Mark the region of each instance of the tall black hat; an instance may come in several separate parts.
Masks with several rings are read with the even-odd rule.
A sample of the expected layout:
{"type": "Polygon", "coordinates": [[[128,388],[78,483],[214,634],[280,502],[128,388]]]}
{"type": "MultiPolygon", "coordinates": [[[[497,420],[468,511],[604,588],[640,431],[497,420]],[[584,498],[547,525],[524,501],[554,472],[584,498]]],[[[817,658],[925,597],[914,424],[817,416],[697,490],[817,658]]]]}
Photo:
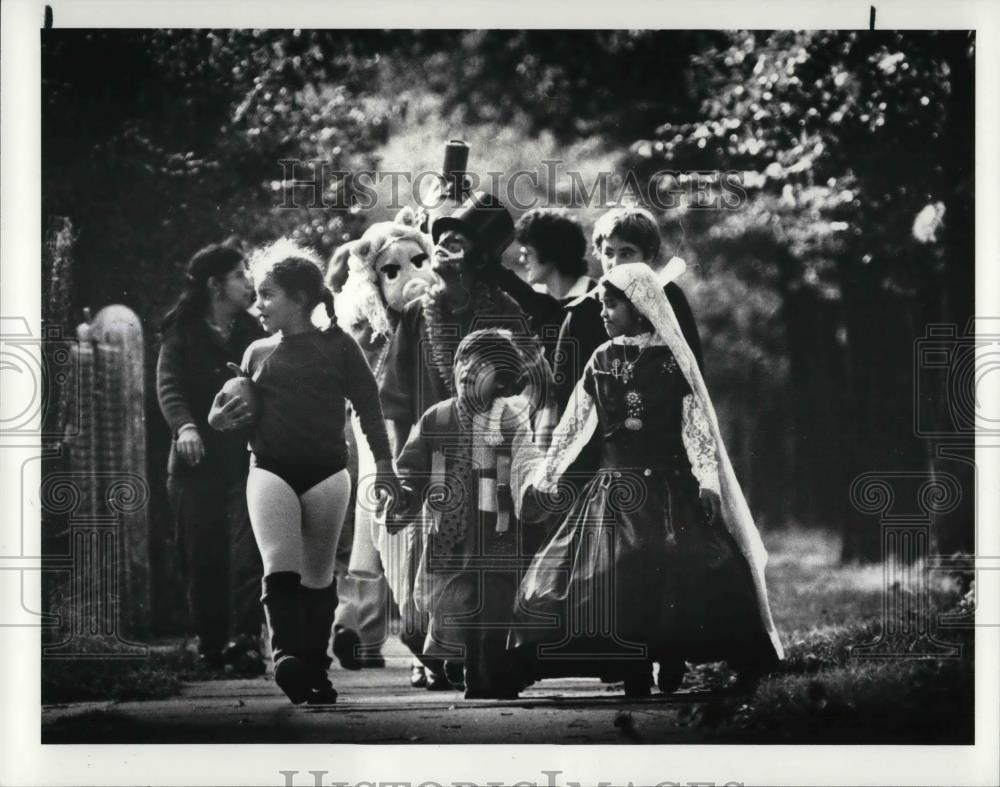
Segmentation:
{"type": "Polygon", "coordinates": [[[448,215],[437,218],[432,225],[432,238],[436,244],[443,232],[450,229],[459,231],[469,236],[486,259],[492,261],[498,259],[500,255],[515,238],[514,222],[509,212],[496,196],[486,191],[474,191],[455,211],[448,215]]]}

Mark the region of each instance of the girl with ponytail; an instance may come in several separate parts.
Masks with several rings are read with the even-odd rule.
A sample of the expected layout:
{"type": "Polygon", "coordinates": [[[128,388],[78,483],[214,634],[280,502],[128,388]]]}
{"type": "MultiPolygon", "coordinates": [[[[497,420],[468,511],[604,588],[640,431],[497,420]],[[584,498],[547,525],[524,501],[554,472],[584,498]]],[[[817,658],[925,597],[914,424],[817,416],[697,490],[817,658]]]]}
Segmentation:
{"type": "Polygon", "coordinates": [[[314,253],[284,238],[254,254],[251,264],[262,326],[274,335],[251,345],[243,357],[242,372],[252,380],[257,406],[219,391],[208,422],[219,430],[249,428],[251,456],[246,493],[251,522],[264,565],[263,602],[270,632],[275,681],[293,703],[332,703],[337,695],[326,675],[331,660],[327,655],[337,601],[334,571],[337,545],[350,496],[351,483],[347,468],[348,451],[344,435],[346,400],[351,402],[376,461],[380,481],[398,491],[375,379],[356,341],[336,324],[332,294],[324,285],[319,260],[314,253]],[[322,303],[331,322],[323,331],[313,325],[312,313],[322,303]]]}

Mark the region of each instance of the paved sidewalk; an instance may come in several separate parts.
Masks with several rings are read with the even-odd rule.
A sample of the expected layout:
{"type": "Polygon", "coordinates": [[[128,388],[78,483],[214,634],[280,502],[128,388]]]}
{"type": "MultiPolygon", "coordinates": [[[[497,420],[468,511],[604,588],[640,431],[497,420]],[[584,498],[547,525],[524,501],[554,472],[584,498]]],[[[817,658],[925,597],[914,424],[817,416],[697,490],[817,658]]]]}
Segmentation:
{"type": "Polygon", "coordinates": [[[685,725],[694,705],[716,703],[719,698],[705,692],[677,693],[668,697],[655,694],[648,700],[624,700],[620,686],[603,684],[595,679],[552,679],[538,682],[513,701],[464,700],[458,691],[435,692],[413,689],[408,684],[409,663],[397,642],[387,644],[388,667],[351,672],[334,667],[329,674],[341,697],[334,706],[292,706],[269,677],[246,680],[217,680],[186,683],[180,696],[151,701],[73,703],[42,708],[42,743],[566,743],[677,743],[710,742],[704,730],[685,725]]]}

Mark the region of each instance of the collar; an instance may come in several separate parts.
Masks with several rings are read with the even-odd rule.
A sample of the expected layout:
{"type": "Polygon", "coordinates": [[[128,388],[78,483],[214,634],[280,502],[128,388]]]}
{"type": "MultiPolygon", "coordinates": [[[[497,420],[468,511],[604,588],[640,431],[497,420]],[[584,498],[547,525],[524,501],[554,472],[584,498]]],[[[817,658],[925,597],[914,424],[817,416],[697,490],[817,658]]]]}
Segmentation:
{"type": "MultiPolygon", "coordinates": [[[[684,260],[674,255],[665,266],[656,272],[658,278],[661,286],[665,287],[686,271],[686,264],[684,260]]],[[[596,285],[601,283],[607,279],[609,275],[605,274],[602,278],[595,283],[595,287],[580,295],[571,300],[567,297],[564,302],[567,307],[574,307],[582,303],[585,298],[592,297],[596,298],[598,294],[596,285]]]]}
{"type": "Polygon", "coordinates": [[[611,339],[612,344],[622,346],[636,346],[643,349],[658,343],[656,334],[652,332],[648,332],[634,336],[619,336],[611,339]]]}
{"type": "Polygon", "coordinates": [[[592,278],[586,275],[581,275],[574,283],[571,287],[565,294],[561,300],[565,303],[571,301],[586,295],[597,284],[592,278]]]}

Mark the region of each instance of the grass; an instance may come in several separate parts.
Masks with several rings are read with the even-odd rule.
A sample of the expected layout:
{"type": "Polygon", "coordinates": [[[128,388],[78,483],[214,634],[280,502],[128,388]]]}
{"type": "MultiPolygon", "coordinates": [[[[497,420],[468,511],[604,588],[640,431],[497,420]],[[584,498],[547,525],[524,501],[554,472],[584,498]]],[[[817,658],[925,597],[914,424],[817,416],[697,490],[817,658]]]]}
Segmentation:
{"type": "Polygon", "coordinates": [[[167,645],[151,646],[147,657],[132,659],[42,659],[42,703],[47,704],[88,701],[116,701],[157,699],[178,695],[183,682],[191,681],[231,678],[235,676],[222,670],[209,669],[198,663],[197,652],[185,643],[172,643],[167,645]]]}
{"type": "Polygon", "coordinates": [[[877,743],[972,744],[973,740],[973,673],[971,659],[949,660],[866,662],[824,669],[814,674],[782,674],[761,684],[749,702],[739,708],[734,716],[739,725],[756,737],[774,742],[877,743]]]}
{"type": "MultiPolygon", "coordinates": [[[[765,533],[771,557],[767,577],[772,611],[786,650],[786,661],[749,695],[729,694],[726,699],[688,706],[681,720],[725,741],[786,743],[967,743],[972,741],[974,646],[972,629],[946,629],[937,634],[941,640],[962,645],[961,657],[944,659],[896,658],[879,660],[852,656],[852,647],[876,641],[881,633],[884,576],[882,565],[839,565],[839,546],[835,538],[817,532],[793,530],[765,533]]],[[[193,650],[180,645],[153,647],[147,659],[120,661],[43,661],[42,699],[46,703],[94,700],[153,699],[177,694],[183,681],[233,677],[228,673],[201,668],[193,650]]],[[[932,612],[972,612],[974,590],[967,589],[964,577],[931,572],[929,592],[932,612]]],[[[718,689],[733,685],[736,676],[721,663],[696,665],[685,675],[684,689],[718,689]]]]}
{"type": "MultiPolygon", "coordinates": [[[[728,700],[715,708],[694,707],[688,714],[688,724],[718,728],[723,737],[779,743],[969,743],[973,742],[974,678],[974,641],[971,629],[944,630],[936,635],[941,640],[962,647],[957,658],[923,658],[913,651],[913,637],[897,642],[897,652],[909,649],[912,655],[883,659],[862,658],[851,650],[856,646],[877,642],[882,631],[883,587],[885,581],[882,566],[839,565],[836,560],[840,547],[829,537],[798,530],[769,535],[768,589],[774,617],[785,646],[786,659],[774,674],[760,683],[751,696],[728,700]]],[[[974,604],[974,589],[966,590],[963,577],[930,572],[929,589],[932,621],[941,612],[970,612],[974,604]]],[[[719,665],[700,665],[686,675],[686,686],[717,689],[732,682],[734,676],[719,665]]]]}

